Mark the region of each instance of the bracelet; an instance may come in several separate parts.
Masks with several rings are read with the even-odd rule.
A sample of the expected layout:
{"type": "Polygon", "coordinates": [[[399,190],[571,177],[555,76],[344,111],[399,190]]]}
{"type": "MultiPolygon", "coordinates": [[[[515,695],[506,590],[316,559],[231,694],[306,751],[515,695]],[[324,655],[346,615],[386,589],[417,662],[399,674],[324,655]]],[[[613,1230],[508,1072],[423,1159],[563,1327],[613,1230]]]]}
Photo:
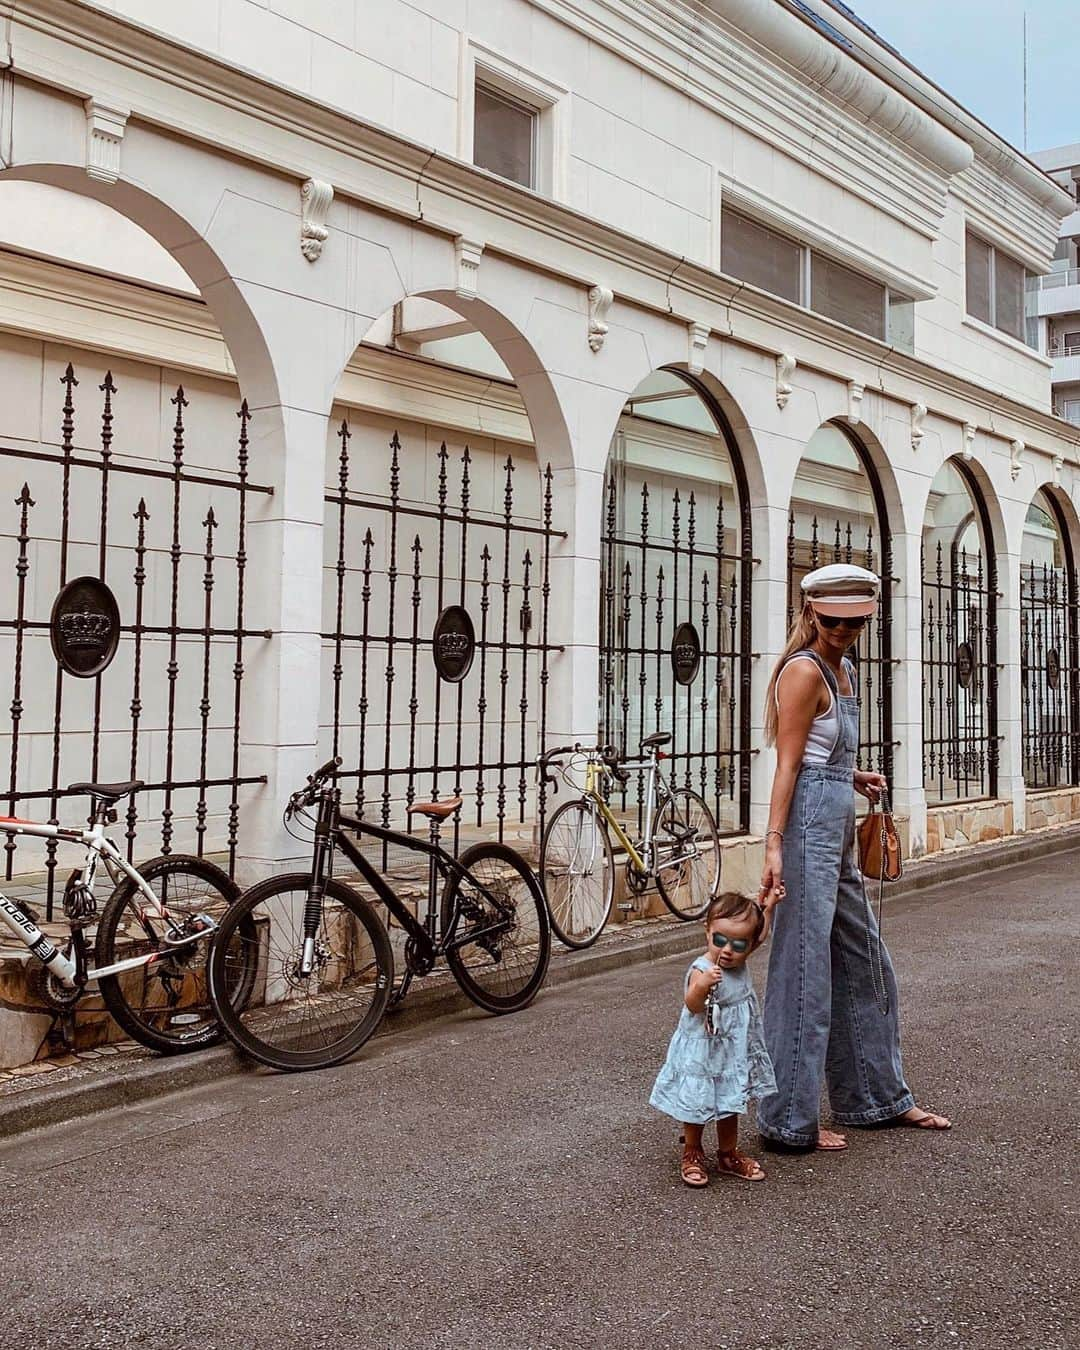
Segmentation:
{"type": "Polygon", "coordinates": [[[783,831],[773,829],[766,832],[765,839],[767,839],[772,835],[777,835],[782,841],[784,837],[783,831]]]}

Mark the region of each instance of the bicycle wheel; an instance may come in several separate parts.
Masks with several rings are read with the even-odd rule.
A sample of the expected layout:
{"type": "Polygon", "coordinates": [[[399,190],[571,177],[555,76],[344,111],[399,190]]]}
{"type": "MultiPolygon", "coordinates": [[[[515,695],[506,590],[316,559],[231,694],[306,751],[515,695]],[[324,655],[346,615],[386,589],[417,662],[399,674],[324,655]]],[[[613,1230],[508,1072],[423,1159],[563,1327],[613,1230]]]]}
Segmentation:
{"type": "Polygon", "coordinates": [[[479,1006],[492,1013],[507,1013],[527,1007],[542,985],[550,957],[550,930],[543,894],[533,872],[523,858],[511,848],[495,842],[483,842],[464,849],[458,860],[470,875],[453,874],[444,889],[441,912],[443,941],[449,944],[446,953],[447,963],[463,991],[479,1006]],[[490,897],[495,896],[511,915],[499,928],[500,914],[490,897]],[[480,933],[474,941],[468,940],[473,932],[480,933]]]}
{"type": "MultiPolygon", "coordinates": [[[[154,961],[117,975],[101,977],[97,983],[108,1011],[126,1033],[148,1047],[167,1055],[209,1046],[221,1038],[221,1028],[211,1006],[206,985],[207,938],[187,945],[169,946],[166,925],[149,913],[143,915],[144,901],[134,881],[123,880],[105,903],[99,921],[96,942],[96,965],[101,968],[151,952],[159,955],[154,961]]],[[[139,873],[161,903],[182,925],[204,914],[218,922],[240,891],[223,870],[206,860],[174,854],[140,865],[139,873]]],[[[249,997],[255,972],[238,961],[233,973],[237,1001],[249,997]]]]}
{"type": "Polygon", "coordinates": [[[209,993],[215,1011],[232,1042],[260,1062],[278,1070],[303,1070],[329,1067],[349,1057],[369,1039],[384,1014],[393,980],[393,956],[386,930],[369,905],[340,880],[328,879],[315,945],[313,970],[306,976],[299,970],[304,942],[304,914],[311,878],[307,872],[272,878],[249,889],[228,909],[212,942],[209,957],[209,993]],[[257,974],[251,998],[239,1006],[230,1000],[229,991],[235,986],[234,959],[249,960],[248,952],[238,958],[237,947],[254,952],[257,974]]]}
{"type": "Polygon", "coordinates": [[[540,856],[540,876],[552,930],[561,943],[572,949],[585,949],[595,942],[609,919],[615,892],[615,863],[609,835],[591,803],[583,799],[565,803],[552,816],[544,833],[540,856]]]}
{"type": "Polygon", "coordinates": [[[689,789],[681,788],[665,799],[658,813],[654,845],[656,853],[655,876],[661,897],[675,916],[686,921],[700,918],[719,890],[721,858],[718,831],[712,814],[703,798],[689,789]]]}

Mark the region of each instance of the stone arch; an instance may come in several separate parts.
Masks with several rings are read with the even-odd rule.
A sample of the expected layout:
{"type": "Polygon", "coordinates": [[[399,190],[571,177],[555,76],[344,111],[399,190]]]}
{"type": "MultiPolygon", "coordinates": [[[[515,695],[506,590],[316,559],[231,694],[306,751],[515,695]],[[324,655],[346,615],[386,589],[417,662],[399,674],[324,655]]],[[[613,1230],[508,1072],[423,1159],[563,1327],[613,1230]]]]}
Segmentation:
{"type": "Polygon", "coordinates": [[[893,781],[893,596],[896,572],[892,542],[897,521],[904,521],[896,481],[882,447],[864,422],[853,426],[847,418],[837,417],[823,422],[808,439],[793,476],[788,515],[787,578],[788,624],[793,620],[800,606],[799,584],[803,576],[818,567],[837,562],[849,562],[871,569],[882,577],[881,605],[876,619],[862,631],[851,649],[858,670],[861,711],[859,765],[876,769],[893,781]]]}
{"type": "Polygon", "coordinates": [[[91,178],[83,168],[57,161],[16,165],[0,171],[0,190],[5,181],[24,181],[40,183],[96,200],[137,225],[172,257],[195,284],[221,330],[242,390],[253,406],[272,407],[278,402],[278,385],[272,353],[261,326],[242,289],[224,261],[197,228],[179,209],[147,189],[121,178],[112,184],[91,178]]]}
{"type": "MultiPolygon", "coordinates": [[[[736,405],[714,378],[690,373],[683,363],[671,363],[648,373],[628,396],[609,448],[602,516],[600,631],[600,738],[634,758],[642,735],[671,731],[672,779],[705,797],[723,831],[748,829],[750,800],[752,497],[741,443],[750,432],[736,405]]],[[[632,782],[622,793],[622,806],[642,811],[641,783],[632,782]]]]}

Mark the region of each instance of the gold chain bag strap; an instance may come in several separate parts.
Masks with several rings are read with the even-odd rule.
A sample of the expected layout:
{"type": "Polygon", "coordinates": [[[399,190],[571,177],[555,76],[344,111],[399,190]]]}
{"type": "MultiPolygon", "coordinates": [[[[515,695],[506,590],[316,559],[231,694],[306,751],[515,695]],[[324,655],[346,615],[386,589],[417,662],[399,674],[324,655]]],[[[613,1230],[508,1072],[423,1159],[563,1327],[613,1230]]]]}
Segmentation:
{"type": "Polygon", "coordinates": [[[867,935],[868,955],[877,1002],[883,1015],[888,1015],[890,1004],[889,993],[884,976],[882,950],[883,899],[885,882],[898,880],[903,875],[903,863],[899,834],[889,806],[887,794],[883,793],[880,802],[870,810],[858,828],[858,847],[864,898],[867,909],[867,935]],[[865,884],[867,879],[878,882],[877,949],[875,954],[871,943],[869,922],[872,911],[865,884]]]}

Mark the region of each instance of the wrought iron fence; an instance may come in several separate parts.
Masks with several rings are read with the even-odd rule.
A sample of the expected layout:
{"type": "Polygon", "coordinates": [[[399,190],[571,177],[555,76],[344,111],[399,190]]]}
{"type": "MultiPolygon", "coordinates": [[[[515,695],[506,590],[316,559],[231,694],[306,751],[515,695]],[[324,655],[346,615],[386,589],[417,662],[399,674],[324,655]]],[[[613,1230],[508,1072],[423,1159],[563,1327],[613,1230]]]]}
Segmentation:
{"type": "MultiPolygon", "coordinates": [[[[721,490],[669,488],[658,472],[650,478],[629,474],[625,465],[613,462],[607,481],[602,545],[600,667],[601,741],[635,757],[641,737],[656,731],[670,732],[671,781],[699,792],[709,804],[722,831],[736,832],[748,829],[750,781],[750,528],[748,511],[725,501],[721,490]]],[[[614,797],[617,805],[642,817],[642,783],[636,777],[614,797]]]]}
{"type": "Polygon", "coordinates": [[[425,500],[423,485],[413,481],[409,497],[404,493],[402,444],[396,430],[389,442],[385,478],[365,454],[363,487],[355,483],[350,424],[345,419],[338,430],[337,483],[325,493],[332,520],[325,534],[334,554],[326,569],[324,644],[328,709],[324,727],[330,750],[346,759],[341,779],[355,779],[355,811],[384,825],[406,825],[408,808],[421,797],[465,796],[466,805],[454,823],[454,845],[459,846],[462,830],[476,828],[502,839],[508,828],[543,816],[544,795],[536,783],[535,762],[545,737],[550,654],[562,649],[549,641],[550,560],[553,541],[566,536],[553,526],[552,472],[508,459],[484,467],[495,510],[475,505],[474,458],[466,445],[451,470],[451,455],[444,441],[435,456],[434,504],[425,500]],[[494,496],[490,480],[493,469],[498,481],[494,496]]]}
{"type": "Polygon", "coordinates": [[[891,597],[893,584],[891,546],[887,530],[882,530],[880,542],[876,542],[874,522],[864,524],[837,517],[831,525],[822,525],[817,515],[813,515],[807,540],[798,538],[795,511],[789,513],[787,556],[788,586],[787,622],[790,629],[796,612],[802,579],[810,572],[828,564],[844,562],[866,567],[880,576],[882,584],[879,611],[874,623],[866,625],[849,654],[857,670],[860,703],[860,739],[857,757],[859,767],[883,773],[892,783],[895,746],[892,717],[891,597]]]}
{"type": "Polygon", "coordinates": [[[1034,789],[1062,787],[1078,782],[1077,730],[1080,725],[1078,702],[1078,622],[1075,578],[1072,568],[1031,561],[1021,565],[1020,601],[1022,754],[1025,784],[1034,789]]]}
{"type": "MultiPolygon", "coordinates": [[[[12,581],[0,588],[0,642],[10,674],[10,731],[5,735],[8,789],[0,794],[11,816],[20,802],[29,816],[57,821],[70,780],[145,779],[146,791],[130,799],[122,822],[128,855],[177,849],[224,855],[231,874],[236,866],[243,786],[264,780],[242,774],[240,729],[248,642],[272,634],[250,626],[245,586],[249,497],[273,491],[249,480],[249,409],[241,405],[233,470],[220,472],[193,468],[185,461],[187,398],[181,386],[172,398],[171,461],[155,464],[115,451],[116,419],[124,401],[109,372],[105,374],[93,450],[87,451],[76,427],[76,373],[69,363],[61,381],[64,391],[58,443],[35,446],[0,445],[0,481],[15,510],[0,534],[0,567],[12,581]]],[[[15,835],[5,833],[5,876],[38,869],[38,861],[23,861],[15,835]]],[[[51,918],[56,889],[57,845],[50,840],[45,848],[46,916],[51,918]]]]}
{"type": "Polygon", "coordinates": [[[996,604],[998,598],[994,558],[940,540],[922,552],[924,717],[923,750],[924,785],[931,803],[996,795],[999,754],[997,723],[996,604]]]}

